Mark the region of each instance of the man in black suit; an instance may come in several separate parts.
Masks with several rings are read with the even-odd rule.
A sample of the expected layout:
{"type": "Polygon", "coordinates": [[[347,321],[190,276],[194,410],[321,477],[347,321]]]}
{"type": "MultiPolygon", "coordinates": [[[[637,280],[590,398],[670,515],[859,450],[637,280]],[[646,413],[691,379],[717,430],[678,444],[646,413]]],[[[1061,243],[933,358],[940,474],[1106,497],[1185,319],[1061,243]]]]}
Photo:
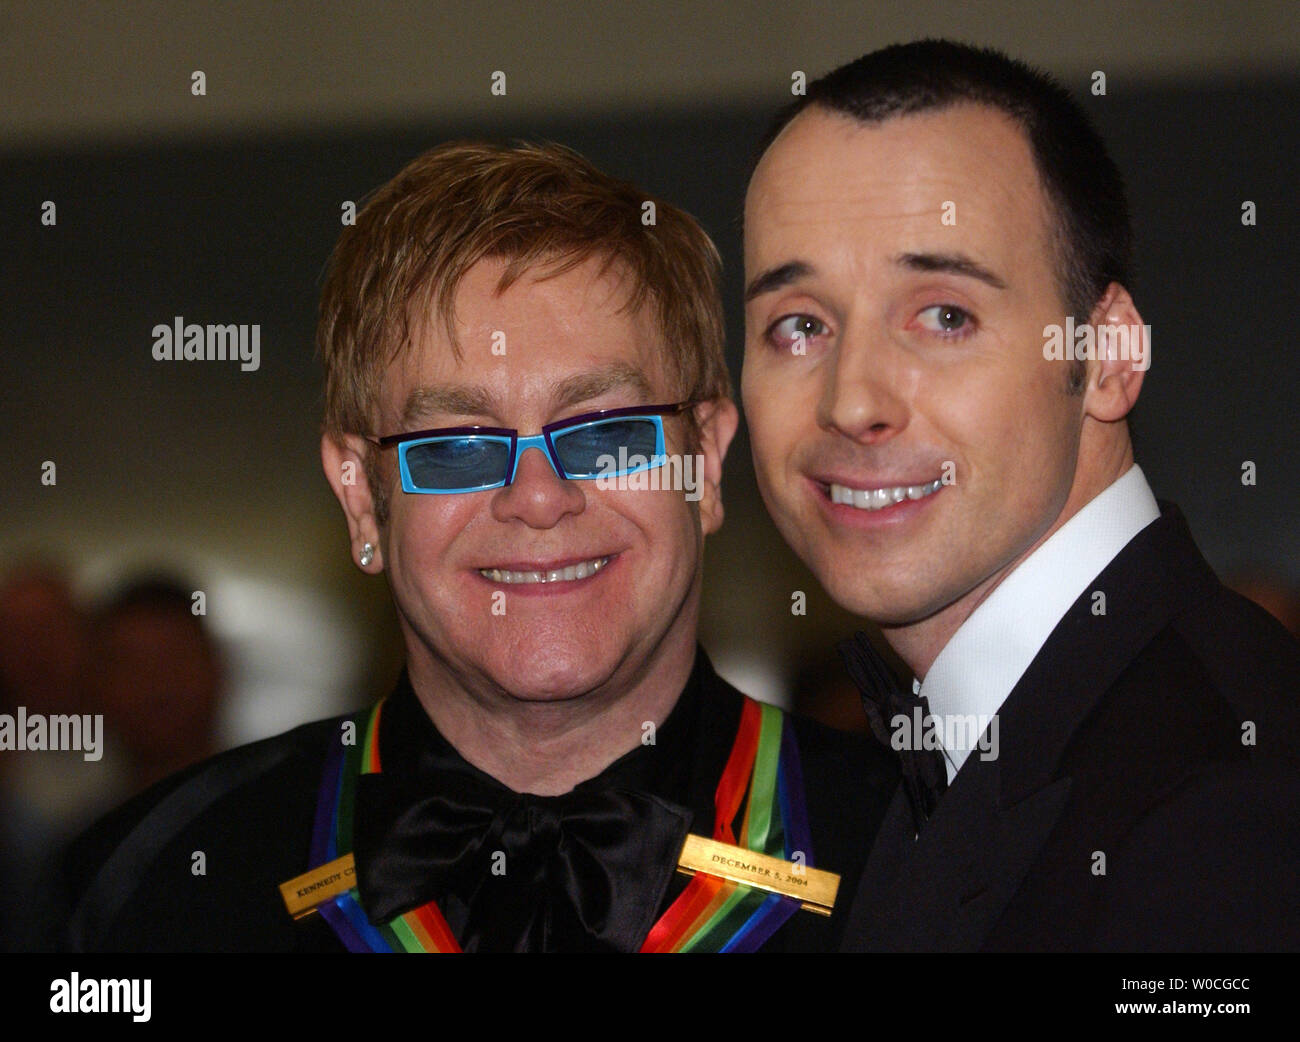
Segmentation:
{"type": "Polygon", "coordinates": [[[68,912],[61,943],[75,950],[370,951],[823,951],[837,946],[866,853],[861,835],[874,833],[896,780],[896,766],[872,744],[760,706],[717,677],[696,640],[705,538],[723,522],[718,482],[737,418],[725,365],[717,251],[694,219],[561,147],[451,143],[416,159],[373,196],[337,245],[323,293],[318,340],[327,373],[323,468],[346,517],[353,561],[368,575],[387,575],[405,643],[406,670],[382,706],[240,748],[159,783],[83,836],[67,859],[59,891],[68,912]],[[846,877],[838,899],[811,889],[825,870],[846,877]],[[846,788],[875,792],[846,813],[837,800],[846,788]],[[723,845],[690,859],[688,833],[723,845]],[[307,915],[293,920],[278,887],[294,880],[287,893],[307,915]]]}
{"type": "Polygon", "coordinates": [[[878,736],[900,753],[904,778],[870,854],[845,944],[849,950],[1269,950],[1300,945],[1300,819],[1295,754],[1300,648],[1267,614],[1221,586],[1200,555],[1176,506],[1157,503],[1135,459],[1126,421],[1150,363],[1150,335],[1129,292],[1132,236],[1120,175],[1085,116],[1060,85],[1003,55],[938,40],[876,51],[820,79],[775,126],[750,182],[745,210],[746,340],[743,392],[762,495],[783,534],[839,604],[873,621],[918,680],[902,691],[862,636],[845,651],[878,736]]]}

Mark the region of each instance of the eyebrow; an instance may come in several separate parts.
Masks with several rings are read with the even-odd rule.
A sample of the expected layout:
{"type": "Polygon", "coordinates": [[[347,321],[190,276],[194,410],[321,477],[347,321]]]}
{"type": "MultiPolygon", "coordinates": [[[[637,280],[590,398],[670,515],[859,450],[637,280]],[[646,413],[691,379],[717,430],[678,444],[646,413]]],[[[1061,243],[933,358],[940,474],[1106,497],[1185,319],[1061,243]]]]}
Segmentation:
{"type": "MultiPolygon", "coordinates": [[[[998,289],[1006,289],[1005,281],[989,269],[964,254],[956,253],[909,253],[898,254],[892,260],[895,265],[918,272],[941,272],[975,279],[998,289]]],[[[784,287],[816,273],[813,266],[803,261],[792,261],[759,273],[747,286],[744,297],[746,303],[758,296],[784,287]]]]}
{"type": "MultiPolygon", "coordinates": [[[[497,396],[482,385],[437,385],[413,389],[406,399],[401,420],[404,430],[409,430],[427,421],[428,417],[438,414],[485,415],[499,419],[497,396]]],[[[577,374],[561,381],[552,393],[552,409],[558,411],[620,388],[630,388],[644,403],[649,403],[653,393],[650,384],[641,370],[627,362],[617,361],[593,371],[577,374]]]]}
{"type": "Polygon", "coordinates": [[[972,278],[985,283],[997,289],[1006,289],[1006,283],[996,274],[966,255],[959,253],[903,253],[894,257],[893,261],[896,265],[919,272],[939,272],[972,278]]]}
{"type": "Polygon", "coordinates": [[[745,291],[744,300],[747,303],[756,297],[783,287],[812,274],[814,270],[812,266],[802,261],[792,261],[761,273],[751,280],[745,291]]]}
{"type": "Polygon", "coordinates": [[[487,389],[480,386],[444,385],[429,387],[420,387],[411,391],[404,406],[401,419],[402,429],[409,430],[430,416],[438,413],[459,414],[491,414],[496,399],[487,389]]]}
{"type": "Polygon", "coordinates": [[[616,361],[593,371],[575,375],[562,381],[552,394],[553,407],[558,410],[595,398],[612,390],[628,388],[641,398],[642,403],[649,404],[653,392],[648,380],[642,371],[632,364],[622,361],[616,361]]]}

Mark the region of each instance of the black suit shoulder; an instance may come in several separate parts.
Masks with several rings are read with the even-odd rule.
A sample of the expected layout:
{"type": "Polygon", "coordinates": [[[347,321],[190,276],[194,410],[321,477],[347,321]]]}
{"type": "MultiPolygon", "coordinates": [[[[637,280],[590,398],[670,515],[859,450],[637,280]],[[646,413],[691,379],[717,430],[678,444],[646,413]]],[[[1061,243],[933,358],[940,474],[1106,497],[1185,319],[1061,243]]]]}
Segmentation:
{"type": "Polygon", "coordinates": [[[1071,774],[1093,800],[1123,811],[1133,821],[1174,795],[1193,776],[1221,771],[1236,775],[1269,774],[1280,768],[1294,769],[1297,762],[1296,736],[1300,731],[1300,646],[1271,616],[1222,586],[1207,604],[1180,614],[1159,630],[1124,669],[1077,731],[1062,762],[1062,773],[1071,774]]]}
{"type": "Polygon", "coordinates": [[[1071,780],[1070,800],[1032,875],[989,940],[990,947],[1134,950],[1197,950],[1272,949],[1300,944],[1300,899],[1294,880],[1300,864],[1300,803],[1295,736],[1300,733],[1300,645],[1263,610],[1216,583],[1212,594],[1169,620],[1125,667],[1075,732],[1056,773],[1071,780]]]}
{"type": "Polygon", "coordinates": [[[1158,785],[1153,770],[1140,809],[1117,840],[1094,939],[1095,947],[1129,950],[1164,948],[1220,950],[1293,948],[1300,943],[1300,792],[1296,738],[1300,733],[1300,646],[1266,611],[1220,585],[1210,604],[1183,612],[1132,665],[1106,701],[1143,698],[1165,719],[1142,749],[1153,762],[1166,764],[1158,785]]]}
{"type": "Polygon", "coordinates": [[[276,886],[307,869],[312,824],[325,754],[345,716],[300,726],[284,734],[229,750],[155,784],[94,824],[65,850],[54,872],[47,944],[76,951],[265,951],[315,947],[322,939],[316,931],[300,929],[288,918],[276,886]]]}
{"type": "Polygon", "coordinates": [[[1256,723],[1256,749],[1268,755],[1300,760],[1296,739],[1300,732],[1300,643],[1272,616],[1262,608],[1217,582],[1215,594],[1204,608],[1190,607],[1171,623],[1199,663],[1206,680],[1226,701],[1241,720],[1256,723]]]}

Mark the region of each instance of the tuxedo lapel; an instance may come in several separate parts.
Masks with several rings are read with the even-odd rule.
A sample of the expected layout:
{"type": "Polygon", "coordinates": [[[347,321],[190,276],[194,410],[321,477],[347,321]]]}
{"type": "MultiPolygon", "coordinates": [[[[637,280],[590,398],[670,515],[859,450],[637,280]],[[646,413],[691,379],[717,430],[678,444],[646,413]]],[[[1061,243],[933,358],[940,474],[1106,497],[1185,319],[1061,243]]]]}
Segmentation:
{"type": "Polygon", "coordinates": [[[1196,548],[1180,512],[1172,504],[1162,503],[1163,515],[1138,534],[1091,583],[1062,618],[999,710],[1003,805],[1012,805],[1057,778],[1058,766],[1072,737],[1114,682],[1170,620],[1189,605],[1209,602],[1218,582],[1196,548]]]}
{"type": "Polygon", "coordinates": [[[998,763],[972,758],[959,774],[919,836],[914,839],[910,805],[901,789],[895,794],[864,873],[846,936],[852,939],[851,950],[880,951],[956,951],[976,949],[1014,893],[1060,815],[1069,792],[1069,780],[1058,781],[1006,808],[999,806],[1000,770],[998,763]]]}
{"type": "MultiPolygon", "coordinates": [[[[876,836],[856,892],[845,934],[844,949],[854,951],[876,951],[894,944],[886,945],[882,938],[890,936],[890,928],[894,927],[900,905],[904,908],[896,893],[899,880],[913,852],[913,812],[903,786],[898,784],[876,836]]],[[[918,924],[914,931],[918,934],[933,935],[934,929],[925,930],[918,924]]],[[[915,909],[918,918],[923,910],[915,909]]]]}

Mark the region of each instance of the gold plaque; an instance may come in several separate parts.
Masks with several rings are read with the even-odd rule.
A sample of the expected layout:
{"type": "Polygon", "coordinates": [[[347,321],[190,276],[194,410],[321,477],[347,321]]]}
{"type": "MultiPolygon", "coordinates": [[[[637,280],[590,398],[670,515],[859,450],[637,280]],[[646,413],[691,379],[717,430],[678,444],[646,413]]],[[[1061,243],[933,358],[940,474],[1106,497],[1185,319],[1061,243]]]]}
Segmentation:
{"type": "Polygon", "coordinates": [[[689,833],[679,858],[678,870],[688,874],[700,872],[770,892],[799,899],[804,909],[826,916],[830,916],[837,894],[840,878],[838,874],[806,866],[689,833]]]}
{"type": "Polygon", "coordinates": [[[349,854],[313,869],[280,885],[279,889],[290,915],[297,919],[314,913],[318,905],[349,890],[355,885],[356,875],[353,854],[349,854]]]}

